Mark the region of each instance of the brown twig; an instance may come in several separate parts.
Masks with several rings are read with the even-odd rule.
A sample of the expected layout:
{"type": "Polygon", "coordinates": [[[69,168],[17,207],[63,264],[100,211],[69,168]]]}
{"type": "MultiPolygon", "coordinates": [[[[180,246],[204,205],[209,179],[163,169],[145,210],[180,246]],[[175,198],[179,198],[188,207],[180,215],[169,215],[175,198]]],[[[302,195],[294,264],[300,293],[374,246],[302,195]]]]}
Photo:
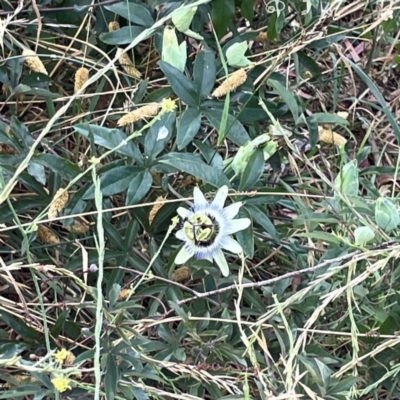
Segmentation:
{"type": "MultiPolygon", "coordinates": [[[[257,282],[251,282],[242,284],[241,286],[243,289],[260,287],[270,285],[283,280],[289,278],[295,277],[307,273],[312,272],[325,267],[335,262],[339,262],[353,258],[357,255],[362,254],[362,250],[357,250],[353,252],[346,255],[327,260],[326,260],[315,266],[296,271],[290,272],[280,276],[266,280],[257,282]]],[[[217,294],[220,294],[237,288],[236,282],[235,284],[222,288],[203,293],[199,293],[192,297],[178,301],[177,304],[182,305],[189,302],[193,300],[202,298],[217,294]]],[[[376,250],[381,249],[387,247],[395,241],[388,241],[374,247],[370,250],[376,250]]]]}

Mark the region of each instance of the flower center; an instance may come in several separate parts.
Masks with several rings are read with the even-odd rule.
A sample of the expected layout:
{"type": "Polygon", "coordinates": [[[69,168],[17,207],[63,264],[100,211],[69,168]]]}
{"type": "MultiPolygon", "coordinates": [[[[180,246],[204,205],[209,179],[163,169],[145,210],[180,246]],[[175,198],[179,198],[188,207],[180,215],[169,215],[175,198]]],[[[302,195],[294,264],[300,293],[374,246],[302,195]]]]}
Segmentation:
{"type": "Polygon", "coordinates": [[[218,227],[215,223],[214,217],[213,218],[201,213],[196,213],[185,220],[183,226],[186,237],[195,244],[201,246],[206,246],[212,243],[218,231],[218,227]]]}

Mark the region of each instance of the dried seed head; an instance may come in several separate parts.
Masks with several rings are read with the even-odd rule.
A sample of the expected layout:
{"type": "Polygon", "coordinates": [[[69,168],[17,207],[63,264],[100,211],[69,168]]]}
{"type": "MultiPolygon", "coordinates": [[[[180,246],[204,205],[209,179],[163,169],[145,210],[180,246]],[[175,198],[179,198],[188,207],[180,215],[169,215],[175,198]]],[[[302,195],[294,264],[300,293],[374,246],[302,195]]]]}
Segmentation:
{"type": "Polygon", "coordinates": [[[259,33],[255,39],[253,39],[257,42],[262,42],[264,43],[268,41],[268,36],[267,32],[259,32],[259,33]]]}
{"type": "Polygon", "coordinates": [[[345,111],[340,111],[336,113],[338,116],[344,119],[347,119],[349,115],[349,113],[345,111]]]}
{"type": "Polygon", "coordinates": [[[157,213],[164,204],[164,201],[166,197],[160,196],[158,196],[156,200],[156,204],[154,204],[149,214],[149,224],[151,225],[157,213]]]}
{"type": "Polygon", "coordinates": [[[48,219],[52,220],[56,217],[58,212],[62,211],[67,203],[69,198],[68,192],[65,189],[61,188],[56,192],[54,196],[49,208],[48,215],[48,219]]]}
{"type": "Polygon", "coordinates": [[[346,145],[347,141],[344,137],[337,133],[332,131],[331,129],[326,129],[322,127],[319,127],[319,141],[330,144],[333,144],[337,146],[346,145]]]}
{"type": "Polygon", "coordinates": [[[176,269],[172,275],[172,280],[176,282],[181,282],[189,278],[190,276],[190,271],[188,267],[184,266],[181,267],[177,269],[176,269]]]}
{"type": "Polygon", "coordinates": [[[75,74],[74,89],[74,93],[76,93],[81,89],[88,79],[89,75],[89,71],[86,68],[82,67],[78,69],[75,74]]]}
{"type": "Polygon", "coordinates": [[[89,229],[89,227],[78,220],[74,220],[73,224],[71,226],[67,226],[64,228],[70,232],[79,234],[86,233],[89,229]]]}
{"type": "MultiPolygon", "coordinates": [[[[16,383],[17,382],[20,385],[25,384],[37,382],[37,379],[28,375],[13,375],[12,377],[16,383]]],[[[6,388],[11,388],[17,386],[19,386],[11,382],[8,382],[4,384],[5,389],[6,388]]]]}
{"type": "Polygon", "coordinates": [[[124,299],[128,298],[129,294],[130,294],[131,290],[127,288],[121,290],[118,296],[118,300],[126,300],[124,299]]]}
{"type": "Polygon", "coordinates": [[[47,71],[44,66],[42,62],[35,52],[29,49],[24,48],[22,55],[24,56],[24,61],[33,72],[44,73],[42,74],[48,75],[47,71]]]}
{"type": "Polygon", "coordinates": [[[212,94],[212,97],[220,97],[225,95],[229,92],[233,91],[245,82],[247,78],[247,74],[245,70],[244,69],[240,69],[231,74],[217,89],[216,88],[212,94]]]}
{"type": "Polygon", "coordinates": [[[123,52],[123,49],[119,48],[117,50],[117,54],[119,62],[126,73],[134,77],[135,78],[140,79],[141,75],[141,74],[135,67],[128,54],[123,52]]]}
{"type": "Polygon", "coordinates": [[[64,365],[67,366],[72,366],[74,362],[76,357],[75,356],[71,351],[68,351],[68,353],[64,361],[64,365]]]}
{"type": "Polygon", "coordinates": [[[15,149],[8,145],[4,143],[0,143],[0,154],[4,154],[13,155],[18,154],[18,153],[15,149]]]}
{"type": "Polygon", "coordinates": [[[108,28],[110,32],[119,30],[120,28],[120,24],[116,21],[111,21],[110,23],[109,21],[108,28]]]}
{"type": "Polygon", "coordinates": [[[56,244],[60,243],[60,240],[56,234],[51,230],[42,224],[38,226],[38,236],[41,241],[46,244],[56,244]]]}
{"type": "Polygon", "coordinates": [[[153,117],[158,114],[159,109],[161,107],[159,103],[150,103],[147,105],[139,108],[127,114],[120,118],[117,122],[118,126],[125,126],[141,120],[153,117]]]}

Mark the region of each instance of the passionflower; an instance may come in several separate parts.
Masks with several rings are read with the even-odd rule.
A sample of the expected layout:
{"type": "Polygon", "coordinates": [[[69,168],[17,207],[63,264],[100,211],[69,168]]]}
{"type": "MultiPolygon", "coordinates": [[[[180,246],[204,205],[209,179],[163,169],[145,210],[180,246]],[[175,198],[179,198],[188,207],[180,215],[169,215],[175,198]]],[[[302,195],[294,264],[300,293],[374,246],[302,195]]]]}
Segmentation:
{"type": "Polygon", "coordinates": [[[229,268],[222,250],[225,249],[232,253],[237,254],[242,253],[243,249],[237,241],[229,236],[250,226],[250,219],[246,218],[242,218],[234,219],[243,204],[242,202],[237,202],[223,208],[228,194],[228,186],[223,186],[218,191],[212,203],[207,202],[202,192],[196,186],[194,189],[194,204],[189,210],[179,206],[177,211],[182,220],[181,229],[176,233],[176,237],[185,243],[175,258],[175,264],[182,264],[189,260],[193,256],[198,259],[214,260],[220,269],[223,276],[227,277],[229,274],[229,268]]]}

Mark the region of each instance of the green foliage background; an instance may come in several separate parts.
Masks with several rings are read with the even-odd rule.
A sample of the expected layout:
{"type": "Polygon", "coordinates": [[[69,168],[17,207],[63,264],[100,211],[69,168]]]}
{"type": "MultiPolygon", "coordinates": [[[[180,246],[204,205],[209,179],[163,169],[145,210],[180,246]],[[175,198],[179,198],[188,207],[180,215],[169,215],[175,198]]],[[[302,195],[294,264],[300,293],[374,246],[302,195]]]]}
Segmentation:
{"type": "Polygon", "coordinates": [[[399,130],[399,1],[268,1],[200,0],[192,3],[148,1],[75,2],[42,0],[20,5],[17,1],[2,1],[0,125],[0,297],[0,362],[2,385],[0,399],[247,399],[399,399],[400,341],[398,210],[399,130]],[[211,199],[219,187],[230,185],[230,201],[244,201],[240,216],[252,219],[252,225],[237,237],[247,256],[244,263],[236,256],[228,257],[231,275],[224,279],[215,265],[205,260],[192,260],[179,271],[173,261],[180,247],[172,221],[179,206],[188,206],[195,184],[211,199]],[[170,97],[176,101],[176,110],[120,128],[116,121],[127,112],[170,97]],[[183,73],[179,68],[182,52],[163,43],[164,27],[178,25],[170,19],[183,10],[193,11],[189,30],[175,31],[179,43],[187,42],[187,57],[183,73]],[[240,67],[246,68],[247,80],[227,96],[214,98],[211,92],[240,67]],[[36,50],[49,75],[30,71],[21,55],[24,48],[36,50]],[[126,73],[118,62],[117,47],[125,50],[143,76],[138,80],[126,73]],[[70,197],[56,218],[47,218],[58,189],[66,189],[70,197]],[[74,74],[82,65],[90,71],[84,94],[74,94],[74,74]],[[253,146],[237,174],[230,166],[236,154],[265,135],[268,139],[253,146]],[[66,347],[76,357],[70,365],[55,362],[54,352],[66,347]],[[346,139],[344,145],[322,141],[321,129],[346,139]],[[51,381],[56,377],[68,378],[70,388],[60,394],[51,381]],[[121,29],[108,32],[108,23],[117,20],[121,29]],[[152,209],[161,202],[162,207],[149,219],[152,209]],[[78,220],[86,228],[79,231],[73,228],[78,220]]]}

